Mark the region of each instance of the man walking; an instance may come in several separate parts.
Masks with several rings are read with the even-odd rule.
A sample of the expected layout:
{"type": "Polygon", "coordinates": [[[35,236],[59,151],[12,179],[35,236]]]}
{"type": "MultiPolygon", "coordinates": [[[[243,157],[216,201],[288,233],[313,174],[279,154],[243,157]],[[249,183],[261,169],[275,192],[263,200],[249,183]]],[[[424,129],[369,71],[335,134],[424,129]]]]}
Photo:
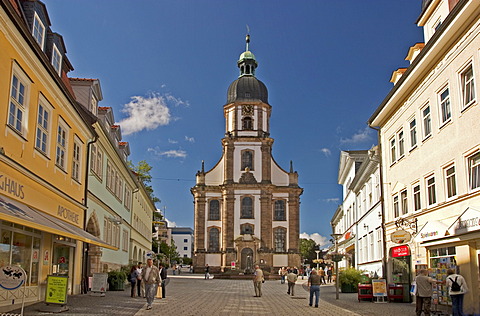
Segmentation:
{"type": "Polygon", "coordinates": [[[294,296],[294,287],[296,282],[298,278],[298,277],[294,272],[292,269],[287,275],[287,279],[288,287],[287,294],[294,296]]]}
{"type": "Polygon", "coordinates": [[[210,276],[209,272],[209,268],[210,269],[208,264],[206,264],[205,269],[205,280],[208,280],[210,276]]]}
{"type": "Polygon", "coordinates": [[[319,299],[320,293],[321,277],[316,273],[318,272],[314,269],[313,269],[307,282],[310,292],[309,302],[309,306],[312,306],[313,301],[313,297],[315,294],[315,307],[318,308],[319,299]]]}
{"type": "Polygon", "coordinates": [[[464,316],[463,307],[464,295],[468,290],[467,284],[464,278],[460,274],[456,274],[453,269],[448,269],[447,272],[448,276],[446,280],[446,284],[452,301],[452,312],[453,316],[464,316]]]}
{"type": "Polygon", "coordinates": [[[254,279],[253,280],[255,292],[255,297],[260,297],[262,296],[262,292],[261,290],[262,284],[264,281],[264,276],[263,272],[259,267],[257,264],[255,267],[254,279]]]}
{"type": "Polygon", "coordinates": [[[157,286],[159,285],[160,281],[159,269],[153,265],[153,261],[150,257],[147,260],[147,266],[143,268],[142,273],[142,280],[145,285],[145,293],[147,301],[147,310],[152,309],[152,304],[154,300],[157,290],[157,286]]]}
{"type": "Polygon", "coordinates": [[[428,276],[428,271],[425,269],[421,269],[418,276],[415,278],[417,290],[416,295],[416,315],[419,316],[421,315],[423,310],[425,316],[429,316],[431,307],[431,297],[433,293],[432,285],[436,283],[436,281],[428,276]]]}
{"type": "Polygon", "coordinates": [[[327,282],[330,283],[332,282],[332,273],[333,275],[332,269],[330,266],[327,271],[327,282]]]}

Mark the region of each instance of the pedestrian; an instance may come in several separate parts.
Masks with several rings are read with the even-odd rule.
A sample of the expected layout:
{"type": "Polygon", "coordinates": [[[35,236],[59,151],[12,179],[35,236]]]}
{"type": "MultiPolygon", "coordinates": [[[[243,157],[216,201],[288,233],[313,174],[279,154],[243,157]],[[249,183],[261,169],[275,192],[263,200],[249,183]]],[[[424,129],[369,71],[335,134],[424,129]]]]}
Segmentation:
{"type": "Polygon", "coordinates": [[[315,307],[318,308],[320,293],[321,277],[316,273],[318,272],[314,269],[313,269],[307,282],[310,292],[309,302],[309,306],[312,306],[313,301],[313,297],[315,294],[315,307]]]}
{"type": "Polygon", "coordinates": [[[326,284],[325,276],[325,272],[323,268],[321,267],[320,266],[318,273],[317,273],[320,277],[323,284],[326,284]]]}
{"type": "Polygon", "coordinates": [[[143,263],[142,262],[138,262],[137,268],[138,274],[137,283],[136,281],[137,291],[138,297],[142,297],[145,298],[145,287],[142,281],[142,274],[143,266],[142,268],[143,263]]]}
{"type": "Polygon", "coordinates": [[[208,280],[210,277],[210,272],[209,274],[210,268],[208,264],[206,264],[205,267],[205,280],[208,280]]]}
{"type": "Polygon", "coordinates": [[[464,294],[468,292],[468,287],[464,277],[459,274],[456,274],[453,269],[447,269],[447,276],[446,283],[452,302],[452,312],[453,316],[464,316],[463,309],[464,294]]]}
{"type": "Polygon", "coordinates": [[[261,297],[262,295],[261,286],[262,288],[262,283],[264,283],[264,276],[263,272],[257,264],[255,267],[254,277],[253,280],[255,292],[255,297],[261,297]]]}
{"type": "Polygon", "coordinates": [[[137,268],[137,265],[133,265],[131,268],[129,275],[129,280],[131,284],[131,297],[135,297],[136,288],[136,284],[138,276],[139,276],[137,268]]]}
{"type": "Polygon", "coordinates": [[[159,274],[161,279],[162,297],[163,298],[167,297],[166,296],[166,284],[167,274],[167,270],[161,262],[159,265],[159,274]]]}
{"type": "Polygon", "coordinates": [[[294,296],[294,290],[295,284],[298,278],[297,274],[294,273],[294,270],[291,270],[287,275],[287,279],[288,287],[287,294],[294,296]]]}
{"type": "Polygon", "coordinates": [[[152,304],[156,295],[157,291],[157,287],[160,282],[160,278],[159,269],[153,265],[153,261],[150,257],[147,260],[147,266],[142,269],[142,281],[145,285],[145,292],[147,303],[147,310],[152,309],[152,304]]]}
{"type": "Polygon", "coordinates": [[[330,266],[327,271],[327,282],[330,283],[332,282],[332,269],[330,266]]]}
{"type": "Polygon", "coordinates": [[[428,271],[425,269],[421,269],[418,275],[415,280],[416,286],[416,315],[419,316],[421,315],[423,310],[425,316],[429,316],[431,308],[431,299],[433,292],[433,286],[431,286],[437,282],[434,279],[428,276],[428,271]]]}
{"type": "Polygon", "coordinates": [[[173,275],[177,275],[176,274],[177,267],[175,263],[172,268],[173,272],[172,270],[173,275]]]}

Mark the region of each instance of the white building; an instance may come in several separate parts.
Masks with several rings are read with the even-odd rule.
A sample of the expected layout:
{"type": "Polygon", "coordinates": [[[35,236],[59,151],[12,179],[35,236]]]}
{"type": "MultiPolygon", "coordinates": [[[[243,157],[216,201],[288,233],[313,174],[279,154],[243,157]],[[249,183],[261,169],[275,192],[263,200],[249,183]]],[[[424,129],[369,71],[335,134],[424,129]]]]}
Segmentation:
{"type": "MultiPolygon", "coordinates": [[[[408,68],[395,71],[392,77],[393,88],[368,121],[370,126],[379,128],[381,151],[388,262],[387,269],[388,281],[407,285],[413,278],[416,269],[428,267],[432,275],[440,280],[445,279],[445,270],[452,267],[466,278],[470,291],[465,296],[465,313],[480,313],[479,286],[480,232],[480,118],[478,79],[480,75],[480,2],[463,0],[424,0],[421,13],[416,24],[424,29],[425,44],[419,43],[410,49],[407,58],[411,63],[408,68]],[[394,243],[391,239],[392,233],[400,233],[407,237],[394,243]],[[415,238],[408,238],[410,233],[415,238]]],[[[440,303],[449,303],[445,285],[440,285],[440,303]]]]}
{"type": "Polygon", "coordinates": [[[189,227],[174,227],[170,229],[171,231],[171,237],[177,249],[180,258],[192,258],[193,250],[193,229],[189,227]]]}

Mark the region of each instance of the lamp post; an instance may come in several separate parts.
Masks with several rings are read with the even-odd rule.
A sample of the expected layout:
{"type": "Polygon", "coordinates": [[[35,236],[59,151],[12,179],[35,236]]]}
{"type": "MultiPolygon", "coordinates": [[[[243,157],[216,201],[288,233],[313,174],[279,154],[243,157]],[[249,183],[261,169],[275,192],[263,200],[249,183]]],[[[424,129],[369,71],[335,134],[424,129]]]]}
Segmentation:
{"type": "MultiPolygon", "coordinates": [[[[338,262],[339,261],[335,260],[335,274],[336,278],[335,278],[336,296],[336,300],[340,299],[339,298],[339,290],[338,283],[339,285],[338,268],[338,262]]],[[[343,235],[341,234],[334,234],[336,233],[330,235],[333,237],[335,245],[335,253],[338,253],[338,239],[343,235]]]]}
{"type": "Polygon", "coordinates": [[[316,254],[317,264],[317,272],[319,269],[319,256],[320,250],[315,250],[316,254]]]}

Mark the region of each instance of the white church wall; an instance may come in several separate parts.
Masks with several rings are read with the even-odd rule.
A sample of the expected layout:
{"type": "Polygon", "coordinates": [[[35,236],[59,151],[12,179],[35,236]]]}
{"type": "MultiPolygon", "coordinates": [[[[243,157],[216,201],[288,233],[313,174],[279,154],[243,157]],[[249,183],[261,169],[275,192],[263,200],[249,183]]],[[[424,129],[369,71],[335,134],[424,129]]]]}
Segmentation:
{"type": "Polygon", "coordinates": [[[236,144],[235,148],[234,159],[234,182],[238,182],[244,170],[241,170],[241,157],[242,151],[247,149],[254,151],[254,170],[251,170],[256,180],[259,182],[262,180],[261,155],[261,148],[259,142],[255,143],[246,143],[236,144]]]}
{"type": "Polygon", "coordinates": [[[288,255],[284,254],[274,254],[273,257],[273,266],[276,267],[287,267],[288,265],[288,255]]]}
{"type": "Polygon", "coordinates": [[[280,186],[288,186],[289,184],[289,180],[288,173],[287,173],[279,167],[273,159],[272,158],[271,167],[271,178],[272,184],[280,186]]]}
{"type": "Polygon", "coordinates": [[[205,174],[205,184],[208,185],[219,185],[223,184],[224,164],[224,159],[222,156],[222,158],[212,170],[205,174]]]}
{"type": "Polygon", "coordinates": [[[205,254],[205,263],[209,265],[210,266],[221,266],[221,254],[207,254],[209,253],[205,254]]]}

